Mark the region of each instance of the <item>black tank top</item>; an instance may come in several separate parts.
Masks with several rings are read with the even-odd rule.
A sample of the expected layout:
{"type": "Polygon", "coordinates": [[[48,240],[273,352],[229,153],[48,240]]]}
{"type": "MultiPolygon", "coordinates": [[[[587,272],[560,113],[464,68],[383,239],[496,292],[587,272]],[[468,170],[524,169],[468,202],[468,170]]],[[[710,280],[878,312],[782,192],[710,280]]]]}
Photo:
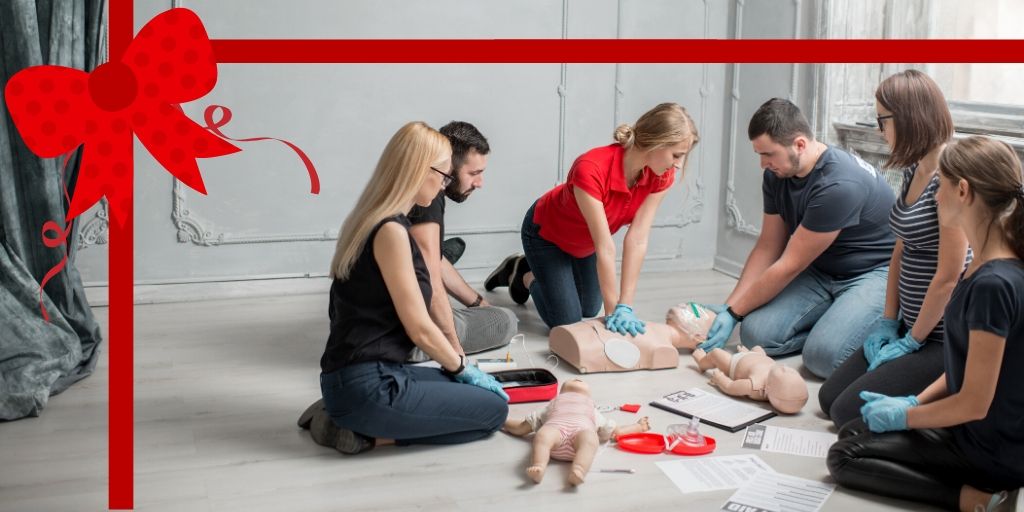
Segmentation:
{"type": "MultiPolygon", "coordinates": [[[[398,222],[407,232],[411,224],[405,215],[397,215],[383,220],[370,233],[362,251],[354,264],[347,280],[335,279],[332,284],[329,303],[330,333],[320,364],[323,373],[329,373],[345,366],[368,361],[378,361],[405,362],[414,344],[407,334],[400,320],[374,255],[374,240],[381,227],[388,222],[398,222]]],[[[426,304],[430,303],[432,292],[428,271],[419,248],[410,234],[409,238],[415,274],[426,304]]]]}

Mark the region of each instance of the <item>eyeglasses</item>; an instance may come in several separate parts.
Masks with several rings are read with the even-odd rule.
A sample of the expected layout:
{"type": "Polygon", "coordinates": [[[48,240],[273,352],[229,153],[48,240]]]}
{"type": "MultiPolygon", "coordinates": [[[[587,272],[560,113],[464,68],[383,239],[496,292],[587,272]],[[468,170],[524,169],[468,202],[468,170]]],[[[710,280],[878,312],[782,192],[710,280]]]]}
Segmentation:
{"type": "Polygon", "coordinates": [[[455,178],[452,174],[444,172],[434,167],[429,167],[434,171],[442,175],[443,177],[443,181],[442,186],[447,187],[453,182],[455,178]]]}
{"type": "Polygon", "coordinates": [[[885,129],[884,128],[884,122],[886,119],[890,119],[894,117],[894,116],[890,114],[891,115],[877,116],[876,118],[879,130],[880,131],[884,133],[885,129]]]}

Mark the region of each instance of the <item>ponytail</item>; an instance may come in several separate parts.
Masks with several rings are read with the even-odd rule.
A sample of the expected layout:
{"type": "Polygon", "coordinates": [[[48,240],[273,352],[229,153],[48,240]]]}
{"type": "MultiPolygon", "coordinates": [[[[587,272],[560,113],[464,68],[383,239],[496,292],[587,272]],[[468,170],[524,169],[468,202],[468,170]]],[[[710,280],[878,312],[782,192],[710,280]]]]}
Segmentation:
{"type": "Polygon", "coordinates": [[[1017,189],[1013,207],[1008,215],[1004,218],[1002,223],[1003,229],[1007,242],[1018,258],[1024,260],[1024,190],[1017,189]]]}

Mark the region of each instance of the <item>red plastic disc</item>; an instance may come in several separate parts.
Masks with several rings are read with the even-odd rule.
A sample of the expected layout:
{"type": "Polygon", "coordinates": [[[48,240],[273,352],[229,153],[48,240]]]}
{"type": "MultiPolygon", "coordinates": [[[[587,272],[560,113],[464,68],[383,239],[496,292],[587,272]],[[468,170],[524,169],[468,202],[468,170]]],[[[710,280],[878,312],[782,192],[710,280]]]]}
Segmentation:
{"type": "Polygon", "coordinates": [[[649,432],[622,435],[617,437],[617,445],[620,449],[636,453],[653,454],[662,453],[665,449],[665,443],[663,435],[649,432]]]}
{"type": "Polygon", "coordinates": [[[695,447],[679,443],[672,449],[672,453],[691,456],[702,455],[710,453],[714,451],[716,447],[716,442],[714,438],[708,436],[704,436],[705,441],[705,445],[699,447],[695,447]]]}

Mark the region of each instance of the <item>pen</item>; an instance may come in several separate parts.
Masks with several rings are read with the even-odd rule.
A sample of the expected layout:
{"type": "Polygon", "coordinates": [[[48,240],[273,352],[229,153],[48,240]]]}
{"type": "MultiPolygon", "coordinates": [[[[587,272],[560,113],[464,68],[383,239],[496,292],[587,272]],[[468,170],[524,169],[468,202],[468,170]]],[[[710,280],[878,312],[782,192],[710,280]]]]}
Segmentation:
{"type": "Polygon", "coordinates": [[[598,471],[602,473],[626,473],[631,474],[635,473],[635,469],[615,469],[603,468],[598,471]]]}

